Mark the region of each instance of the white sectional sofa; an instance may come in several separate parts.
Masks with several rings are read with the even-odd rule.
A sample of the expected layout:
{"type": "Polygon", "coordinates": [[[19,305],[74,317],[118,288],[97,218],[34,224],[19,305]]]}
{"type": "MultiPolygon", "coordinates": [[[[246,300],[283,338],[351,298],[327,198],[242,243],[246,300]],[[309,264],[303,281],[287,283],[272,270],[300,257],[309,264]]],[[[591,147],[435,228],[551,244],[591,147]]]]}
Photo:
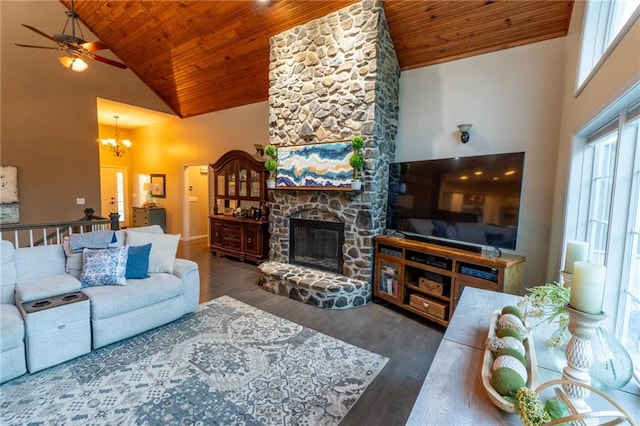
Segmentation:
{"type": "Polygon", "coordinates": [[[74,252],[66,244],[14,249],[10,242],[2,241],[0,247],[2,266],[0,286],[0,382],[59,363],[87,352],[165,324],[196,310],[199,300],[199,271],[196,262],[175,258],[179,235],[163,234],[159,226],[115,231],[113,240],[105,248],[93,247],[74,252]],[[145,248],[149,257],[137,256],[135,261],[148,259],[148,264],[138,262],[138,278],[125,278],[122,274],[122,252],[125,257],[127,277],[135,248],[145,248]],[[105,270],[115,271],[117,278],[112,283],[111,276],[91,275],[91,267],[101,273],[102,265],[98,262],[103,262],[105,270]]]}

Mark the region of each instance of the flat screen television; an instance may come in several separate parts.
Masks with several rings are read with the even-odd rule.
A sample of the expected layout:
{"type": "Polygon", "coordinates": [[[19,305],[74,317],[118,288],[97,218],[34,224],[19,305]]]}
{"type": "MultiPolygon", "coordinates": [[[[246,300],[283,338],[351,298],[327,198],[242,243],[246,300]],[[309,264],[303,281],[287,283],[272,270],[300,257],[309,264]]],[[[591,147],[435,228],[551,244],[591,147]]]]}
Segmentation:
{"type": "Polygon", "coordinates": [[[443,244],[479,252],[484,245],[505,249],[516,249],[524,158],[524,152],[489,155],[393,163],[390,167],[390,174],[387,216],[387,230],[415,239],[443,244]]]}

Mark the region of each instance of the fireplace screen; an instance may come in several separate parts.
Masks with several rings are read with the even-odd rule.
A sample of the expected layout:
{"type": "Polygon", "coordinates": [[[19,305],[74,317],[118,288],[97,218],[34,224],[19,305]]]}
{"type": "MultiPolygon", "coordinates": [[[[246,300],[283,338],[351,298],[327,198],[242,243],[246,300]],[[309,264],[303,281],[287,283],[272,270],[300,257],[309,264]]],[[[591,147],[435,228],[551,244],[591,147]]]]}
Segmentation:
{"type": "Polygon", "coordinates": [[[344,241],[344,223],[297,219],[291,218],[289,232],[290,236],[289,259],[289,263],[312,267],[338,273],[343,273],[343,261],[342,248],[344,241]]]}

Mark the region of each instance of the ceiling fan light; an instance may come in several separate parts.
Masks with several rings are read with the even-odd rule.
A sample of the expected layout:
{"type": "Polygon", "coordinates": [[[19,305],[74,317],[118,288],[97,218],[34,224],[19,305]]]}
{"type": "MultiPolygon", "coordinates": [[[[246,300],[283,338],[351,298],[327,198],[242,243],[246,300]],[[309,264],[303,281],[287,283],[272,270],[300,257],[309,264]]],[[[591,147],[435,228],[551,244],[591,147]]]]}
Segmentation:
{"type": "Polygon", "coordinates": [[[60,63],[65,67],[70,69],[76,72],[81,72],[87,69],[88,67],[87,63],[80,58],[72,56],[64,56],[58,58],[60,63]]]}
{"type": "Polygon", "coordinates": [[[79,58],[75,58],[72,62],[71,68],[72,70],[77,72],[81,72],[87,69],[88,68],[88,64],[86,62],[79,58]]]}

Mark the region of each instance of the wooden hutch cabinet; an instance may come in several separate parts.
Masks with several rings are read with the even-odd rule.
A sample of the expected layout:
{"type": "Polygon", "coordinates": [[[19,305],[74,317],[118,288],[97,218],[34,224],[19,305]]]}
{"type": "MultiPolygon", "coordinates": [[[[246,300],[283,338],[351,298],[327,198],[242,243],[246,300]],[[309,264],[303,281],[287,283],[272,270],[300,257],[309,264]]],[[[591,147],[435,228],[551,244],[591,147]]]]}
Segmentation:
{"type": "Polygon", "coordinates": [[[211,184],[212,192],[212,213],[210,217],[210,248],[211,252],[251,261],[260,262],[268,258],[269,227],[268,217],[263,217],[262,208],[267,199],[266,183],[267,173],[264,167],[262,159],[239,150],[234,150],[226,153],[216,162],[210,165],[213,171],[211,184]],[[239,207],[243,208],[245,215],[237,217],[233,212],[239,207]]]}

